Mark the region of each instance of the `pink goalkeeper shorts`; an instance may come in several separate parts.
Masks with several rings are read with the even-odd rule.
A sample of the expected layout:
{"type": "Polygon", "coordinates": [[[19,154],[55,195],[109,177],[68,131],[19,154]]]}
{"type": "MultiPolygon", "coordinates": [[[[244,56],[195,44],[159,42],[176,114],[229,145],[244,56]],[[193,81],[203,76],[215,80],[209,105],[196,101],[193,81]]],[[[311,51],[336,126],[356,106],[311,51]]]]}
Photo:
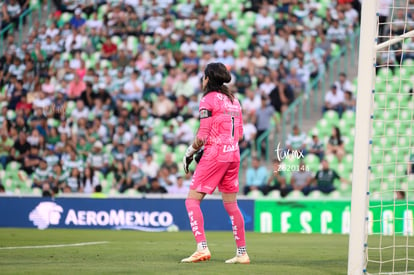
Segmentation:
{"type": "Polygon", "coordinates": [[[235,193],[239,191],[239,183],[238,178],[240,162],[219,162],[206,159],[202,158],[197,166],[193,176],[192,181],[190,188],[192,190],[203,193],[212,194],[218,185],[219,191],[223,193],[235,193]]]}

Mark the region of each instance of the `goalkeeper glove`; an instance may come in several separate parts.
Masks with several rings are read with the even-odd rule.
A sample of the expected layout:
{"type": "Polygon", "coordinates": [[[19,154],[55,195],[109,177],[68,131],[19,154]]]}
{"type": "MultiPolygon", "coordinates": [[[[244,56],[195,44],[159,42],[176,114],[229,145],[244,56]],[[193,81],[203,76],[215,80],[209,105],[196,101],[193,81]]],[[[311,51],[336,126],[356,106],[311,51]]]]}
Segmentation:
{"type": "Polygon", "coordinates": [[[204,148],[201,149],[195,153],[194,159],[198,165],[198,163],[199,163],[202,157],[204,152],[204,148]]]}
{"type": "Polygon", "coordinates": [[[186,174],[189,172],[189,167],[191,163],[193,160],[193,156],[196,151],[196,148],[195,150],[191,144],[187,149],[184,157],[183,158],[183,162],[184,170],[186,174]]]}

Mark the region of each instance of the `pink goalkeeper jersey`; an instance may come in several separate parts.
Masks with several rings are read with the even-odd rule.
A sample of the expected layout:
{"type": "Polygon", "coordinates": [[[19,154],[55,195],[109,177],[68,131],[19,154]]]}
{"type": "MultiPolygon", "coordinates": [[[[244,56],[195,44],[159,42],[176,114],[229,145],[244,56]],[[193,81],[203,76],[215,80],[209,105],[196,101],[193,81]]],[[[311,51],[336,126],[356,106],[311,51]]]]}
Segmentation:
{"type": "Polygon", "coordinates": [[[200,127],[196,137],[202,140],[205,140],[203,157],[207,160],[213,160],[219,162],[239,162],[240,158],[239,145],[238,147],[239,137],[243,137],[243,123],[241,107],[239,101],[235,98],[232,103],[227,96],[221,93],[215,92],[210,92],[202,98],[199,106],[200,118],[200,127]]]}

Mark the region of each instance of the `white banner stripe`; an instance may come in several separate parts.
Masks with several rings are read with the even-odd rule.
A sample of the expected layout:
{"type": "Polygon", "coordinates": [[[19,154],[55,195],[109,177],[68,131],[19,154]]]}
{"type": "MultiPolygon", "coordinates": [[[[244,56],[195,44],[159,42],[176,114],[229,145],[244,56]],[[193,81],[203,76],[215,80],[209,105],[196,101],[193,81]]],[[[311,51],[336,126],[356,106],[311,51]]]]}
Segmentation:
{"type": "Polygon", "coordinates": [[[71,247],[84,246],[93,245],[97,245],[109,243],[108,241],[102,241],[98,242],[85,242],[81,243],[65,244],[48,245],[32,246],[27,246],[7,247],[0,247],[0,250],[5,250],[24,249],[34,249],[53,248],[71,247]]]}

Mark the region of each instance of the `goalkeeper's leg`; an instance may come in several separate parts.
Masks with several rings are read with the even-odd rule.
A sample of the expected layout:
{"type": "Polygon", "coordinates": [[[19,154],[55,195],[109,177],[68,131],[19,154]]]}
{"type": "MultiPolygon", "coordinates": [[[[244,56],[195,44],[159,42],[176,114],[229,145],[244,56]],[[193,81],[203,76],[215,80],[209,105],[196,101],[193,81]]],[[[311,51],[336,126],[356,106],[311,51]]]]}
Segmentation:
{"type": "Polygon", "coordinates": [[[201,193],[191,190],[188,197],[185,202],[188,214],[190,221],[191,228],[194,236],[197,243],[197,249],[190,257],[182,259],[181,262],[186,263],[205,261],[210,259],[211,255],[207,245],[204,229],[204,221],[202,212],[200,206],[201,201],[205,195],[205,193],[201,193]]]}
{"type": "Polygon", "coordinates": [[[224,262],[226,263],[233,264],[237,263],[249,264],[250,260],[246,250],[245,234],[244,219],[242,214],[238,206],[236,198],[236,193],[223,193],[223,203],[226,210],[231,220],[233,233],[237,248],[236,256],[224,262]]]}

